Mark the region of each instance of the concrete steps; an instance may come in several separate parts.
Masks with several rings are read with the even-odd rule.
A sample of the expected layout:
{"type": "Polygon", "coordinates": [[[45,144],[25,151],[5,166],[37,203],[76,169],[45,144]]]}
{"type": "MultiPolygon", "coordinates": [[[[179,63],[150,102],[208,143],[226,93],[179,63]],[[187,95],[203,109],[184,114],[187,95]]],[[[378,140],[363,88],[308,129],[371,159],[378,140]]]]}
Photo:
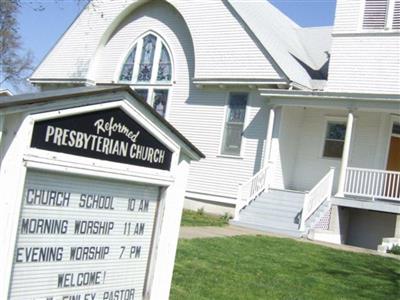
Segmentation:
{"type": "Polygon", "coordinates": [[[271,189],[267,192],[262,194],[258,197],[245,208],[241,212],[239,216],[239,220],[231,221],[231,224],[244,227],[260,230],[272,233],[281,234],[295,237],[299,237],[304,233],[299,230],[300,217],[300,213],[303,207],[304,193],[294,192],[296,191],[276,190],[271,189]]]}

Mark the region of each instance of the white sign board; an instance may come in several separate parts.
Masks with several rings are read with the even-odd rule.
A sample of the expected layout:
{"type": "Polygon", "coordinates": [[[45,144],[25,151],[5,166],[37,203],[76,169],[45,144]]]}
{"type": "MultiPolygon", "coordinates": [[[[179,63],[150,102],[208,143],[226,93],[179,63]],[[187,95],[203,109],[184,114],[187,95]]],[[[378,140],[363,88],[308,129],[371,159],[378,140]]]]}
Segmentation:
{"type": "Polygon", "coordinates": [[[159,195],[159,187],[137,184],[28,170],[22,202],[22,209],[18,227],[18,234],[14,254],[14,261],[10,295],[11,299],[49,299],[81,300],[85,299],[122,300],[141,299],[148,271],[148,264],[159,195]]]}

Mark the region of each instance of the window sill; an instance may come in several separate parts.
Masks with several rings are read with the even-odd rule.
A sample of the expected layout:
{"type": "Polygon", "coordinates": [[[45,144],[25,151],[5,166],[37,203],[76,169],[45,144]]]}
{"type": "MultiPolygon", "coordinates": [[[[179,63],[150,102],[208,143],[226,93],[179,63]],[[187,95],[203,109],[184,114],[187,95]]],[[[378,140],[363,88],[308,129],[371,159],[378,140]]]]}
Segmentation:
{"type": "Polygon", "coordinates": [[[242,160],[245,158],[242,156],[226,155],[221,154],[216,156],[218,158],[226,158],[235,159],[242,160]]]}
{"type": "Polygon", "coordinates": [[[321,156],[320,159],[327,160],[336,161],[340,161],[342,160],[341,156],[340,158],[331,157],[321,156]]]}
{"type": "Polygon", "coordinates": [[[369,36],[396,36],[400,35],[400,30],[359,30],[357,31],[352,32],[348,32],[332,33],[333,38],[334,37],[347,37],[364,36],[368,37],[369,36]]]}

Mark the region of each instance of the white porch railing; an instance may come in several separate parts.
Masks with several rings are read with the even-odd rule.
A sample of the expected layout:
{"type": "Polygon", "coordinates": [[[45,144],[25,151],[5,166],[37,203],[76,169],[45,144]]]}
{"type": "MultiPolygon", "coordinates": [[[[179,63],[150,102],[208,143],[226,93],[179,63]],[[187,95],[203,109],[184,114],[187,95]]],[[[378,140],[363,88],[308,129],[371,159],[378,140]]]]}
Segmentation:
{"type": "Polygon", "coordinates": [[[305,196],[301,218],[300,228],[301,232],[305,230],[305,223],[314,213],[321,205],[325,200],[330,199],[332,193],[334,174],[334,168],[331,168],[329,172],[315,185],[313,189],[305,194],[305,196]]]}
{"type": "Polygon", "coordinates": [[[260,194],[268,188],[269,184],[269,178],[271,178],[268,173],[271,173],[271,164],[269,163],[252,177],[245,182],[244,184],[240,184],[238,189],[238,193],[234,219],[238,221],[239,214],[241,210],[245,207],[260,194]]]}
{"type": "Polygon", "coordinates": [[[344,194],[347,195],[370,198],[373,200],[378,199],[387,200],[400,201],[400,172],[370,169],[348,167],[346,173],[346,177],[344,194]]]}

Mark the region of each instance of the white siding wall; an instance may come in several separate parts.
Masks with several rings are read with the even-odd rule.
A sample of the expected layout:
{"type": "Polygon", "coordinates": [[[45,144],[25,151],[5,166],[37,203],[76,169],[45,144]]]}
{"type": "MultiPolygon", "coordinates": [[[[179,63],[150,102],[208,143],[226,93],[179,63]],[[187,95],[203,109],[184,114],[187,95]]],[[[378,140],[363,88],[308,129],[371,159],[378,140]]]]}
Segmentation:
{"type": "MultiPolygon", "coordinates": [[[[113,34],[111,39],[106,43],[97,60],[97,66],[95,76],[96,82],[105,83],[109,83],[113,81],[118,82],[119,74],[122,65],[130,49],[139,37],[150,30],[154,31],[163,38],[170,48],[173,60],[175,79],[179,87],[186,89],[186,98],[188,95],[188,82],[193,75],[194,53],[190,34],[183,19],[179,17],[174,9],[169,5],[160,1],[157,5],[151,5],[147,4],[137,9],[123,21],[121,25],[113,34]]],[[[135,58],[140,61],[140,56],[135,58]]]]}
{"type": "Polygon", "coordinates": [[[192,35],[195,47],[196,61],[196,67],[195,78],[248,78],[252,79],[259,78],[279,79],[280,77],[275,69],[245,30],[245,28],[222,1],[206,1],[202,0],[188,1],[172,1],[184,17],[187,23],[192,35]]]}
{"type": "Polygon", "coordinates": [[[327,89],[329,91],[340,91],[366,93],[400,93],[400,35],[385,35],[377,36],[337,36],[333,38],[332,51],[327,89]]]}
{"type": "Polygon", "coordinates": [[[194,192],[231,197],[236,197],[238,184],[242,183],[256,172],[262,165],[266,132],[267,109],[264,106],[262,98],[258,97],[256,91],[250,94],[242,147],[244,147],[243,157],[237,158],[223,157],[219,156],[220,152],[220,142],[222,138],[225,114],[224,106],[226,102],[228,91],[212,91],[207,91],[193,93],[191,98],[186,105],[184,102],[179,103],[175,102],[175,112],[172,121],[188,138],[204,152],[207,158],[191,165],[188,190],[194,192]]]}
{"type": "Polygon", "coordinates": [[[364,0],[337,0],[335,16],[335,22],[334,26],[333,33],[345,33],[354,32],[358,31],[363,14],[364,0]]]}
{"type": "Polygon", "coordinates": [[[400,36],[399,32],[388,31],[380,30],[370,31],[362,29],[364,10],[364,0],[338,0],[336,10],[335,22],[333,34],[327,91],[367,93],[400,93],[400,36]]]}
{"type": "MultiPolygon", "coordinates": [[[[93,59],[103,55],[103,47],[119,47],[118,54],[126,50],[126,44],[116,45],[109,45],[109,41],[115,39],[114,32],[120,33],[119,25],[132,28],[131,24],[125,22],[136,18],[142,27],[134,28],[128,41],[132,42],[139,30],[152,29],[145,26],[153,23],[156,19],[168,20],[170,24],[164,24],[167,28],[175,18],[177,22],[188,26],[195,47],[196,68],[194,77],[203,78],[248,78],[279,79],[280,76],[237,19],[222,1],[205,1],[201,0],[189,1],[151,1],[138,11],[136,1],[116,0],[114,1],[97,1],[95,5],[96,9],[85,10],[67,32],[31,77],[35,79],[78,78],[88,78],[92,80],[96,77],[97,72],[106,72],[110,66],[103,65],[104,59],[100,61],[93,59]],[[150,12],[149,16],[144,16],[144,12],[150,12]]],[[[115,54],[110,59],[116,59],[115,54]]],[[[179,29],[175,25],[174,30],[179,29]]]]}
{"type": "Polygon", "coordinates": [[[303,109],[301,108],[283,107],[285,108],[276,108],[276,115],[273,133],[271,152],[271,160],[273,163],[273,180],[271,186],[272,188],[283,189],[292,189],[296,188],[292,184],[296,154],[300,137],[300,129],[303,119],[303,109]]]}
{"type": "MultiPolygon", "coordinates": [[[[146,31],[153,30],[163,37],[171,49],[174,62],[175,83],[172,87],[167,119],[204,153],[207,158],[191,165],[188,187],[188,191],[209,195],[214,195],[232,198],[236,197],[238,185],[256,172],[262,164],[267,122],[267,109],[264,104],[265,100],[259,96],[256,91],[250,92],[243,142],[244,151],[242,158],[229,158],[219,156],[221,138],[222,138],[225,114],[225,106],[230,89],[213,89],[209,88],[199,89],[191,83],[194,73],[195,58],[190,33],[185,24],[184,20],[177,15],[176,11],[166,3],[160,2],[155,5],[146,5],[140,8],[125,19],[122,26],[118,28],[102,50],[101,54],[98,58],[96,77],[97,82],[110,82],[117,79],[120,65],[135,40],[146,31]]],[[[210,50],[210,54],[214,54],[214,50],[210,50]]],[[[211,2],[210,6],[216,5],[211,2]]],[[[233,89],[237,91],[243,90],[233,89]]]]}
{"type": "MultiPolygon", "coordinates": [[[[297,148],[293,151],[287,150],[281,152],[281,161],[287,161],[287,167],[283,169],[282,176],[286,177],[284,182],[288,182],[287,187],[302,190],[310,190],[328,171],[331,166],[336,168],[335,173],[336,177],[334,190],[335,192],[337,183],[340,165],[340,159],[335,159],[323,158],[322,155],[327,117],[344,117],[346,120],[347,112],[338,110],[312,109],[308,108],[304,110],[301,123],[299,118],[300,112],[295,117],[295,109],[291,108],[289,109],[285,108],[285,113],[287,117],[282,120],[287,123],[282,128],[280,139],[282,145],[292,145],[297,148]],[[295,126],[299,126],[299,130],[294,130],[295,126]],[[295,155],[294,163],[292,165],[293,159],[293,155],[295,155]]],[[[351,147],[349,166],[354,167],[385,169],[386,165],[386,155],[390,129],[390,117],[388,114],[367,112],[356,112],[356,118],[351,147]]]]}
{"type": "Polygon", "coordinates": [[[304,119],[304,115],[305,111],[303,108],[291,107],[285,107],[283,110],[283,115],[281,123],[281,136],[280,140],[281,148],[281,157],[283,158],[281,163],[282,167],[282,173],[284,184],[285,189],[294,189],[295,187],[293,184],[294,179],[296,156],[298,150],[299,144],[302,138],[302,133],[301,129],[303,125],[304,119]]]}

